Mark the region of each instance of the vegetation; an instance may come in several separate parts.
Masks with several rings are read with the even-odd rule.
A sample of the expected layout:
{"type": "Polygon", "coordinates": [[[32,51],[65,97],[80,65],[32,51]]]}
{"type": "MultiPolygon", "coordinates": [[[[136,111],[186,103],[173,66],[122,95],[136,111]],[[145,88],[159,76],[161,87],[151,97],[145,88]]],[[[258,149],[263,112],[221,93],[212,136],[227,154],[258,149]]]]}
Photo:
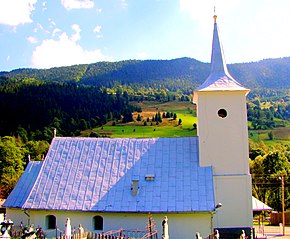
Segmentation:
{"type": "MultiPolygon", "coordinates": [[[[198,125],[196,121],[195,106],[189,103],[193,90],[205,80],[210,70],[210,65],[188,58],[165,61],[161,60],[106,62],[48,69],[44,70],[30,69],[19,69],[9,72],[0,72],[0,109],[1,113],[0,126],[0,186],[4,186],[7,193],[12,189],[23,171],[29,160],[42,160],[47,152],[55,127],[58,136],[111,137],[174,137],[195,136],[198,125]]],[[[248,113],[250,145],[250,166],[253,177],[253,195],[277,210],[281,210],[281,182],[278,177],[284,176],[286,185],[289,185],[290,110],[290,83],[289,79],[290,65],[290,57],[279,59],[269,59],[258,62],[229,65],[229,70],[240,83],[253,90],[248,95],[248,113]]],[[[289,188],[285,187],[286,208],[290,208],[289,188]]]]}
{"type": "Polygon", "coordinates": [[[25,165],[27,164],[29,160],[34,160],[38,161],[43,159],[49,147],[49,143],[45,141],[29,141],[25,144],[20,141],[22,140],[10,136],[0,137],[0,162],[1,166],[0,171],[0,179],[1,191],[2,189],[1,195],[8,195],[11,190],[13,189],[24,170],[25,165]]]}
{"type": "Polygon", "coordinates": [[[121,120],[124,122],[128,122],[132,121],[132,112],[142,110],[139,108],[129,104],[128,99],[118,92],[113,95],[107,93],[105,89],[100,90],[99,88],[66,83],[46,83],[29,79],[12,80],[1,82],[0,89],[0,110],[2,113],[0,123],[0,136],[11,135],[21,138],[23,142],[30,140],[45,140],[49,142],[53,136],[53,130],[55,127],[58,131],[58,135],[72,136],[77,135],[83,130],[107,123],[110,120],[121,120]]]}
{"type": "Polygon", "coordinates": [[[281,193],[281,177],[283,176],[286,184],[285,189],[285,208],[290,208],[290,193],[288,185],[289,185],[290,167],[289,161],[290,159],[290,146],[286,146],[282,144],[276,144],[275,147],[271,146],[267,146],[262,142],[256,143],[250,140],[250,168],[252,176],[253,184],[253,196],[264,202],[270,206],[274,209],[280,211],[282,210],[281,193]]]}
{"type": "MultiPolygon", "coordinates": [[[[91,85],[113,89],[119,86],[126,86],[135,91],[141,87],[148,92],[165,90],[165,92],[179,92],[187,95],[191,94],[192,90],[202,83],[208,76],[210,69],[210,63],[203,63],[191,58],[181,58],[170,60],[147,60],[143,61],[137,60],[131,60],[116,62],[104,62],[47,69],[19,69],[8,72],[0,72],[0,76],[4,79],[16,79],[31,78],[46,82],[50,81],[63,82],[74,82],[80,84],[91,85]]],[[[287,58],[273,59],[262,60],[258,62],[234,64],[229,64],[229,70],[236,79],[245,86],[251,89],[290,89],[289,75],[290,69],[290,57],[287,58]]],[[[142,96],[148,96],[148,94],[142,96]]]]}
{"type": "Polygon", "coordinates": [[[112,121],[102,126],[80,132],[82,136],[93,137],[115,137],[119,138],[128,137],[138,137],[142,138],[151,137],[181,137],[196,136],[196,125],[195,106],[186,102],[169,102],[163,103],[153,102],[145,102],[141,103],[137,103],[138,108],[142,108],[142,112],[137,112],[133,113],[133,121],[125,124],[121,121],[112,121]],[[178,124],[181,119],[182,124],[178,124]]]}

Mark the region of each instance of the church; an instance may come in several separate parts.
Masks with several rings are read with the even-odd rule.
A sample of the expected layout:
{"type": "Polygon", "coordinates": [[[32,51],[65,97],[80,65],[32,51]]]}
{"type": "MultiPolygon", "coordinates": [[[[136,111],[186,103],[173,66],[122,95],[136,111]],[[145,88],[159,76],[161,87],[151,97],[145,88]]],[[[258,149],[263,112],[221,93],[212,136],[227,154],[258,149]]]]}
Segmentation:
{"type": "Polygon", "coordinates": [[[70,217],[71,224],[77,228],[81,223],[85,231],[106,232],[122,228],[126,230],[133,229],[146,230],[147,216],[151,212],[158,231],[158,238],[162,235],[162,221],[165,215],[168,219],[168,233],[171,238],[192,239],[197,232],[204,238],[218,228],[221,238],[236,238],[244,229],[249,237],[251,236],[252,218],[251,176],[249,172],[248,155],[248,137],[246,99],[249,90],[236,81],[228,72],[220,39],[216,18],[214,15],[214,24],[210,75],[193,93],[193,102],[197,104],[198,137],[162,138],[98,138],[54,137],[44,161],[29,162],[25,171],[4,204],[7,210],[7,218],[11,218],[17,226],[21,223],[39,225],[46,231],[48,237],[55,237],[55,227],[64,230],[65,218],[70,217]]]}

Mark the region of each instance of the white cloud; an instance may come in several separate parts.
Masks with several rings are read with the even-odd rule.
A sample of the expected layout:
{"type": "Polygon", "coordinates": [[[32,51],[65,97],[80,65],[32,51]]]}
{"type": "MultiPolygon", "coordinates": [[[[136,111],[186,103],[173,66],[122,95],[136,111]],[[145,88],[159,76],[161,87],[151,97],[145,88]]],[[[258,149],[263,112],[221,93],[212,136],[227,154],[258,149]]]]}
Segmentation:
{"type": "Polygon", "coordinates": [[[100,49],[96,49],[91,51],[88,51],[82,48],[77,42],[80,38],[80,29],[78,25],[75,24],[71,27],[76,31],[70,38],[66,33],[62,33],[57,40],[49,39],[45,40],[37,47],[35,49],[32,56],[32,63],[33,67],[40,68],[48,68],[61,66],[65,66],[77,64],[81,64],[90,63],[98,61],[111,61],[114,59],[111,57],[105,56],[100,49]]]}
{"type": "Polygon", "coordinates": [[[94,28],[93,32],[98,33],[100,33],[102,26],[98,25],[94,28]]]}
{"type": "MultiPolygon", "coordinates": [[[[188,0],[180,0],[179,2],[179,6],[181,11],[188,12],[191,16],[193,18],[196,20],[200,20],[204,18],[206,13],[210,11],[210,9],[213,9],[213,5],[214,6],[212,1],[206,1],[188,0]]],[[[213,12],[212,10],[211,14],[213,12]]]]}
{"type": "MultiPolygon", "coordinates": [[[[196,22],[203,28],[209,29],[209,28],[213,21],[212,18],[214,14],[214,10],[217,16],[222,16],[222,18],[226,15],[235,12],[237,13],[239,11],[239,7],[243,1],[241,0],[221,0],[217,1],[213,0],[206,0],[202,1],[198,0],[179,0],[179,6],[180,10],[184,12],[189,14],[192,19],[196,22]]],[[[220,23],[220,18],[219,20],[218,20],[220,23]]]]}
{"type": "Polygon", "coordinates": [[[119,0],[120,4],[123,9],[126,9],[128,6],[127,0],[119,0]]]}
{"type": "Polygon", "coordinates": [[[104,35],[100,34],[102,27],[103,26],[98,25],[94,28],[93,32],[97,33],[96,37],[98,38],[102,38],[103,36],[104,35]]]}
{"type": "Polygon", "coordinates": [[[54,37],[59,33],[62,31],[58,28],[55,28],[52,33],[53,38],[54,37]]]}
{"type": "Polygon", "coordinates": [[[30,44],[34,44],[38,43],[38,42],[37,38],[33,37],[34,36],[30,36],[28,37],[27,38],[28,42],[32,43],[30,44]]]}
{"type": "Polygon", "coordinates": [[[54,27],[55,26],[56,26],[55,20],[54,22],[51,18],[48,18],[48,20],[50,24],[50,26],[54,27]]]}
{"type": "Polygon", "coordinates": [[[97,8],[96,11],[98,13],[102,13],[102,8],[97,8]]]}
{"type": "Polygon", "coordinates": [[[90,0],[61,0],[61,2],[64,7],[69,10],[74,9],[89,8],[93,8],[94,6],[94,2],[90,0]]]}
{"type": "Polygon", "coordinates": [[[32,22],[31,15],[31,14],[34,9],[34,5],[36,4],[37,0],[1,0],[0,3],[0,24],[12,26],[16,26],[21,24],[30,23],[32,22]]]}
{"type": "Polygon", "coordinates": [[[36,33],[41,32],[45,32],[43,33],[47,34],[50,32],[44,28],[40,23],[37,23],[35,28],[32,30],[36,33]]]}
{"type": "Polygon", "coordinates": [[[72,28],[75,32],[72,36],[71,39],[74,43],[75,42],[79,40],[80,40],[80,34],[81,30],[79,26],[80,25],[74,24],[73,23],[72,28]]]}
{"type": "Polygon", "coordinates": [[[43,12],[47,10],[46,4],[48,3],[45,1],[42,3],[42,8],[43,6],[42,10],[43,12]]]}
{"type": "MultiPolygon", "coordinates": [[[[257,5],[252,9],[253,13],[250,19],[243,19],[247,23],[239,30],[243,33],[242,37],[246,40],[244,50],[244,55],[247,57],[245,61],[266,59],[267,58],[275,58],[283,56],[290,56],[290,48],[289,41],[290,43],[289,19],[289,14],[290,4],[289,0],[282,0],[278,1],[264,0],[263,4],[257,5]],[[253,36],[255,37],[248,37],[253,36]]],[[[235,58],[241,57],[240,55],[235,58]]]]}
{"type": "Polygon", "coordinates": [[[148,54],[144,52],[141,52],[137,54],[137,59],[144,60],[144,59],[148,59],[148,54]]]}

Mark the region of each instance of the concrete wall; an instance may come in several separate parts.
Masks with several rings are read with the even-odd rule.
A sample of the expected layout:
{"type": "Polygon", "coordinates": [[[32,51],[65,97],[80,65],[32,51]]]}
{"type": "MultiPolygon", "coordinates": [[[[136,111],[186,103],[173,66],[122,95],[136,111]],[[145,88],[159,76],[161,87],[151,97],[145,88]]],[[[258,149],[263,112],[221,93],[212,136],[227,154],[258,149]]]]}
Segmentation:
{"type": "Polygon", "coordinates": [[[200,166],[213,166],[215,174],[249,174],[248,149],[248,128],[247,121],[246,98],[243,92],[198,92],[198,102],[197,106],[198,128],[200,159],[200,166]],[[224,119],[218,116],[218,109],[224,109],[227,111],[227,115],[224,119]]]}
{"type": "Polygon", "coordinates": [[[223,228],[248,227],[252,227],[253,216],[252,209],[252,199],[251,195],[252,193],[250,185],[251,185],[251,175],[232,176],[228,175],[226,176],[214,176],[214,181],[216,190],[215,191],[215,196],[218,201],[222,203],[222,208],[218,209],[216,214],[214,217],[214,227],[218,228],[222,227],[223,228]]]}
{"type": "Polygon", "coordinates": [[[252,205],[251,176],[249,172],[249,168],[248,129],[247,120],[246,97],[247,91],[216,91],[214,92],[195,92],[195,98],[197,102],[198,132],[199,140],[200,166],[213,166],[213,171],[215,190],[215,202],[223,205],[214,217],[214,226],[226,228],[241,227],[252,227],[252,205]],[[227,114],[224,118],[217,115],[220,109],[226,110],[227,114]]]}
{"type": "MultiPolygon", "coordinates": [[[[30,217],[30,223],[36,226],[41,226],[45,231],[49,231],[48,236],[55,237],[55,230],[47,230],[46,223],[46,216],[51,215],[56,216],[57,226],[60,230],[64,230],[66,217],[70,217],[71,221],[72,227],[78,228],[79,223],[84,227],[85,231],[94,231],[93,222],[93,217],[98,215],[103,217],[104,221],[104,231],[117,230],[121,228],[128,229],[139,229],[145,231],[148,220],[148,214],[134,213],[105,213],[83,212],[46,211],[29,211],[30,217]]],[[[177,238],[190,239],[194,238],[195,233],[198,232],[204,237],[210,234],[211,228],[211,213],[188,214],[152,214],[153,220],[155,221],[158,232],[158,238],[161,238],[162,234],[162,228],[161,224],[164,216],[168,216],[169,231],[170,238],[177,238]]],[[[20,210],[16,210],[8,209],[7,213],[11,219],[15,221],[15,225],[20,225],[21,220],[27,224],[27,216],[20,210]]]]}

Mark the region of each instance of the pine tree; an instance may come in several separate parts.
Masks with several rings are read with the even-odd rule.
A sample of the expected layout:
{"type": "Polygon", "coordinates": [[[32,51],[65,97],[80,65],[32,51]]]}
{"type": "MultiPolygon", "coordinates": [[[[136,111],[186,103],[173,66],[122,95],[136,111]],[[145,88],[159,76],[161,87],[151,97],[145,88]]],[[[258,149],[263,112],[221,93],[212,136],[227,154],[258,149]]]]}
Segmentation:
{"type": "Polygon", "coordinates": [[[139,113],[136,120],[139,121],[143,120],[142,119],[139,113]]]}

